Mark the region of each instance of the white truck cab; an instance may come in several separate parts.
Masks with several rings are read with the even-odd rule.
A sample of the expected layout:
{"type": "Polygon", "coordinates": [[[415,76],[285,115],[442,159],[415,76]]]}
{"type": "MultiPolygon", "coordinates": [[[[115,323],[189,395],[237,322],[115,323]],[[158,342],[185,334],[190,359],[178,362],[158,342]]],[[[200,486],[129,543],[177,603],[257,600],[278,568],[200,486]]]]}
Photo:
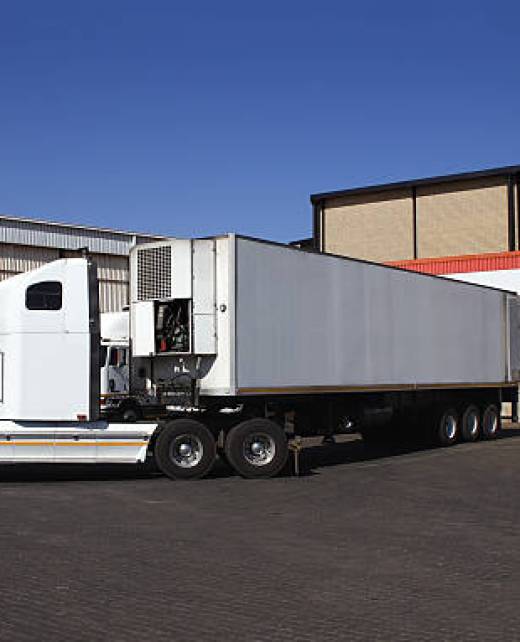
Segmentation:
{"type": "Polygon", "coordinates": [[[73,258],[56,261],[28,273],[18,275],[0,283],[0,462],[144,462],[156,424],[133,425],[112,423],[100,420],[100,390],[98,285],[93,264],[86,259],[73,258]]]}

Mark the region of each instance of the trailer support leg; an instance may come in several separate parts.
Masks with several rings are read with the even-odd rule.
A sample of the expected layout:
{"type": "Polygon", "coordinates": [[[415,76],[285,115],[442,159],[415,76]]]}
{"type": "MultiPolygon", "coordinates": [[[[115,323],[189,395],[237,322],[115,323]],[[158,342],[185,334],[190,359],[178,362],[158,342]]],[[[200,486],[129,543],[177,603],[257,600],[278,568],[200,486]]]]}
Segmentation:
{"type": "Polygon", "coordinates": [[[511,408],[511,412],[512,416],[511,419],[513,423],[518,423],[518,389],[519,388],[515,387],[512,394],[511,408]]]}
{"type": "Polygon", "coordinates": [[[294,472],[295,476],[300,476],[300,453],[303,448],[302,438],[296,437],[289,441],[288,445],[289,449],[293,454],[294,472]]]}

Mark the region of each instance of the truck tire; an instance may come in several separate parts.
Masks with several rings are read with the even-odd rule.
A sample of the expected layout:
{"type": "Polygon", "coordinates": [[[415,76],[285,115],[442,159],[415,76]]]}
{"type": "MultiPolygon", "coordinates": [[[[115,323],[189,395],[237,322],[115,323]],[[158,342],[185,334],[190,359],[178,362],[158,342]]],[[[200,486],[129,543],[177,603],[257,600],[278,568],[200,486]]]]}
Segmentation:
{"type": "Polygon", "coordinates": [[[214,437],[206,426],[200,422],[190,419],[177,419],[166,424],[161,430],[156,441],[154,451],[154,457],[158,467],[164,474],[172,479],[183,480],[202,478],[210,471],[214,464],[216,457],[216,445],[214,437]]]}
{"type": "Polygon", "coordinates": [[[457,412],[454,408],[450,408],[437,415],[437,420],[434,427],[434,436],[438,444],[442,446],[450,446],[456,443],[459,435],[459,421],[457,412]]]}
{"type": "Polygon", "coordinates": [[[245,421],[232,428],[226,437],[225,446],[225,454],[229,463],[239,475],[245,478],[269,478],[277,475],[285,466],[288,456],[288,447],[286,435],[279,425],[265,418],[255,418],[245,421]]]}
{"type": "Polygon", "coordinates": [[[500,432],[501,428],[500,410],[498,406],[494,404],[489,404],[484,409],[482,415],[482,437],[488,440],[496,438],[500,432]]]}
{"type": "Polygon", "coordinates": [[[124,423],[134,423],[142,419],[142,413],[140,408],[135,404],[128,404],[122,408],[120,413],[121,419],[124,423]]]}
{"type": "Polygon", "coordinates": [[[475,404],[470,404],[465,409],[462,415],[460,430],[462,440],[468,442],[474,442],[480,437],[481,427],[481,421],[479,408],[475,404]]]}

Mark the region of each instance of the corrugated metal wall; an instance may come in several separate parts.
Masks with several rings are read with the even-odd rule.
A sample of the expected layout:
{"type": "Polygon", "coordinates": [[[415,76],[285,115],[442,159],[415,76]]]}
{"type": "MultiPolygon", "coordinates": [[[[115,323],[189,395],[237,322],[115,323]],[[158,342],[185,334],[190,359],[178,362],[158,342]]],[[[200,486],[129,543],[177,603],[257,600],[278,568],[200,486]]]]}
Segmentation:
{"type": "MultiPolygon", "coordinates": [[[[119,311],[124,306],[128,304],[129,278],[129,269],[128,258],[123,256],[114,256],[98,254],[90,254],[98,266],[98,274],[100,290],[100,308],[102,312],[109,311],[119,311]]],[[[78,256],[77,253],[48,248],[28,247],[14,245],[0,244],[0,281],[23,272],[29,271],[61,257],[78,256]]]]}
{"type": "Polygon", "coordinates": [[[134,239],[138,241],[143,237],[120,232],[75,226],[70,226],[31,220],[8,217],[0,217],[0,243],[8,243],[18,245],[26,245],[40,247],[60,248],[66,250],[75,250],[82,247],[88,247],[92,253],[128,255],[129,247],[134,243],[134,239]]]}
{"type": "Polygon", "coordinates": [[[16,274],[34,269],[46,263],[59,258],[59,250],[49,248],[31,247],[6,244],[0,244],[0,281],[16,274]]]}
{"type": "Polygon", "coordinates": [[[118,311],[128,303],[129,285],[129,251],[134,244],[157,240],[162,238],[113,231],[78,227],[7,217],[0,217],[0,280],[34,269],[46,263],[62,257],[78,256],[77,249],[87,247],[98,268],[98,274],[100,289],[100,311],[118,311]]]}

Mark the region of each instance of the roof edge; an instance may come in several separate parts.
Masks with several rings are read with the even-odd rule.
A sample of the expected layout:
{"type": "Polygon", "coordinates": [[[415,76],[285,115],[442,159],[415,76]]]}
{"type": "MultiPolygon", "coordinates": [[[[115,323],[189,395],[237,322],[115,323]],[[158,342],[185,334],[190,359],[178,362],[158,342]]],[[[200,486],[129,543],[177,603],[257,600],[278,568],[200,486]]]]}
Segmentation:
{"type": "Polygon", "coordinates": [[[350,195],[383,192],[420,186],[454,182],[462,180],[467,180],[513,174],[520,174],[520,165],[513,165],[494,168],[443,175],[417,179],[411,179],[402,181],[371,185],[311,194],[310,199],[312,204],[316,204],[326,199],[350,195]]]}
{"type": "Polygon", "coordinates": [[[81,230],[92,232],[99,232],[118,235],[145,238],[149,238],[153,240],[167,239],[168,237],[146,233],[122,230],[117,230],[109,228],[67,223],[27,217],[22,217],[0,213],[0,226],[3,220],[7,221],[18,222],[41,225],[81,230]]]}

